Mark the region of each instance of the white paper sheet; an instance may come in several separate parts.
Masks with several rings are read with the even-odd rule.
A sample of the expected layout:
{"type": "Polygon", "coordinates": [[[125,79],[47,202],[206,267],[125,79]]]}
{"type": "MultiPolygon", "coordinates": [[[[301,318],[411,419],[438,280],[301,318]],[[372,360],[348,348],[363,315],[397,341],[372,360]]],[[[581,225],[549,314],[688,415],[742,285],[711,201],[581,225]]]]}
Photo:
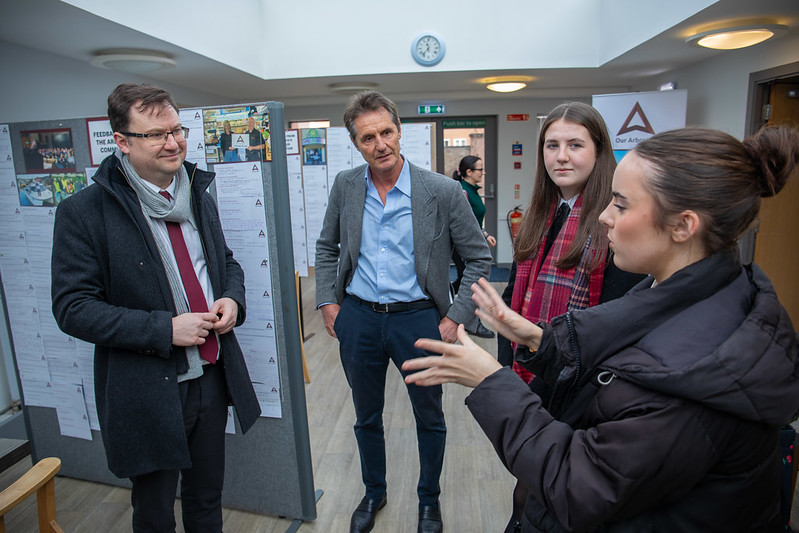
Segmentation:
{"type": "Polygon", "coordinates": [[[83,384],[58,381],[53,381],[53,389],[55,393],[57,416],[61,435],[79,438],[86,440],[92,440],[91,429],[83,392],[83,384]]]}

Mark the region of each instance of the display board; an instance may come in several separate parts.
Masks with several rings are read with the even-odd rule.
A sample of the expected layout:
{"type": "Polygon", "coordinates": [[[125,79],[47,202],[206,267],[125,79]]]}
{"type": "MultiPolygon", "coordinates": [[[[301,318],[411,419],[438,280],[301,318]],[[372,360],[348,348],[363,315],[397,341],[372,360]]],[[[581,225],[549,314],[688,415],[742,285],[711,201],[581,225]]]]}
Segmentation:
{"type": "MultiPolygon", "coordinates": [[[[304,520],[314,520],[316,512],[304,390],[292,244],[291,202],[286,161],[283,104],[268,102],[230,108],[209,108],[181,110],[181,122],[190,128],[187,159],[217,173],[215,194],[228,244],[244,269],[247,282],[248,319],[237,331],[264,414],[245,436],[231,415],[226,440],[226,474],[223,506],[304,520]],[[212,133],[223,112],[236,121],[242,141],[236,141],[236,160],[219,158],[218,140],[212,133]],[[240,128],[257,123],[245,136],[240,128]]],[[[60,332],[52,315],[50,297],[50,254],[54,213],[62,200],[90,185],[99,154],[112,152],[113,140],[101,118],[26,123],[0,124],[0,273],[17,374],[34,461],[49,455],[62,459],[61,475],[129,487],[108,471],[93,399],[93,346],[60,332]]]]}

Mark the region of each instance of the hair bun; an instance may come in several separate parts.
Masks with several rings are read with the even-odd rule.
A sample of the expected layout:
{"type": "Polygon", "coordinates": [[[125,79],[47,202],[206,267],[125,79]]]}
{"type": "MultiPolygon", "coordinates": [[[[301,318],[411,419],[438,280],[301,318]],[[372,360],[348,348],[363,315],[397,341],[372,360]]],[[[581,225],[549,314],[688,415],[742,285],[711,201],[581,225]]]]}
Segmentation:
{"type": "Polygon", "coordinates": [[[780,192],[793,172],[799,164],[799,131],[789,126],[778,125],[765,127],[752,137],[744,140],[743,144],[759,169],[761,198],[773,196],[780,192]]]}

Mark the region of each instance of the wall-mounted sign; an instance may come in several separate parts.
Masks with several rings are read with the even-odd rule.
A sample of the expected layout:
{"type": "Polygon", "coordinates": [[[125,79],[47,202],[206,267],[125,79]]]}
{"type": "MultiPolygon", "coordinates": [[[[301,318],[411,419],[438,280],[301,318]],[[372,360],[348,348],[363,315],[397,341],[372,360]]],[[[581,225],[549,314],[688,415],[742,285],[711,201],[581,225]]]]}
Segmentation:
{"type": "Polygon", "coordinates": [[[599,95],[593,95],[593,105],[604,118],[611,136],[613,150],[631,150],[641,141],[663,131],[684,127],[686,119],[687,90],[672,90],[599,95]]]}
{"type": "Polygon", "coordinates": [[[443,119],[442,122],[442,128],[447,129],[476,128],[486,128],[486,119],[443,119]]]}
{"type": "Polygon", "coordinates": [[[523,147],[522,143],[512,143],[512,156],[522,156],[523,152],[523,147]]]}
{"type": "Polygon", "coordinates": [[[429,115],[444,114],[445,110],[445,106],[443,105],[422,105],[418,106],[418,115],[429,115]]]}
{"type": "Polygon", "coordinates": [[[521,161],[514,161],[514,169],[518,169],[517,170],[522,168],[522,164],[521,161]]]}
{"type": "Polygon", "coordinates": [[[508,114],[507,117],[507,121],[529,121],[529,114],[525,113],[523,114],[508,114]]]}

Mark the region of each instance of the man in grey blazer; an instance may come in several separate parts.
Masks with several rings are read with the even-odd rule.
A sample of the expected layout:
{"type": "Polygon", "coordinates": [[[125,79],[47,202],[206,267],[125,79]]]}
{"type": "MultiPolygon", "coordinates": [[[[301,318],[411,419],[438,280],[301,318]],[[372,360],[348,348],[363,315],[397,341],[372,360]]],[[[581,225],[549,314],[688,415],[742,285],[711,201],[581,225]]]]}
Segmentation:
{"type": "MultiPolygon", "coordinates": [[[[364,532],[372,530],[377,512],[386,505],[386,458],[382,419],[386,372],[390,359],[399,370],[406,359],[428,355],[413,345],[420,336],[455,342],[458,325],[475,319],[470,285],[489,273],[491,258],[486,242],[458,182],[412,165],[399,152],[401,128],[396,105],[377,91],[355,94],[345,110],[344,121],[355,146],[368,165],[341,172],[334,182],[317,247],[315,264],[317,300],[327,332],[340,341],[340,357],[352,394],[356,415],[355,434],[359,448],[365,495],[351,517],[350,532],[364,532]],[[466,263],[462,288],[453,302],[450,289],[449,266],[453,246],[466,263]]],[[[446,429],[441,403],[442,388],[407,386],[416,421],[420,460],[418,532],[442,532],[439,498],[446,429]]]]}

